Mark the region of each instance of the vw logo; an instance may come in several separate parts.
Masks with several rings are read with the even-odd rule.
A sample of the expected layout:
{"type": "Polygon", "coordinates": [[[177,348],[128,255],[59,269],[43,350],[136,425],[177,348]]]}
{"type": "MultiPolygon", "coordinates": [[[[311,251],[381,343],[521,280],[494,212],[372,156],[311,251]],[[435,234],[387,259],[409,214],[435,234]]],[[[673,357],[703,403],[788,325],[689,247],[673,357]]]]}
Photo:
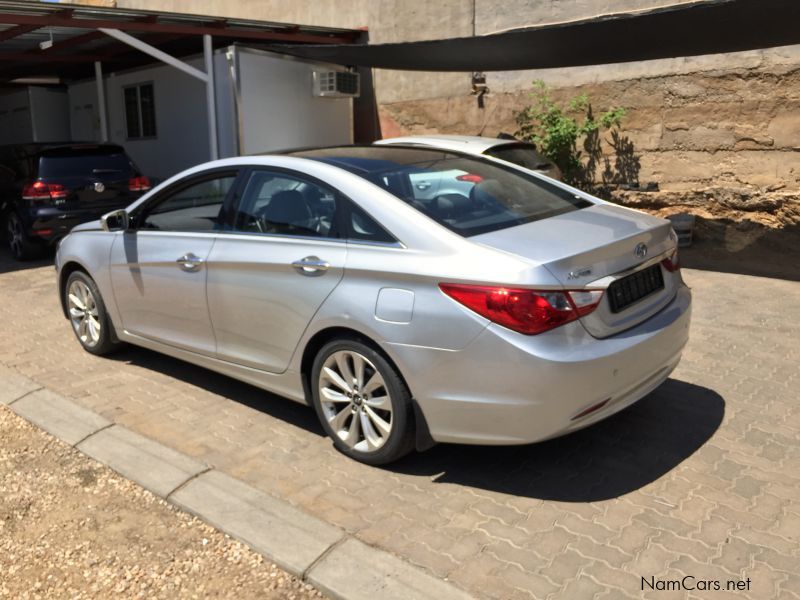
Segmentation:
{"type": "Polygon", "coordinates": [[[105,185],[101,182],[95,182],[94,185],[94,189],[97,193],[101,193],[105,191],[105,185]]]}
{"type": "Polygon", "coordinates": [[[635,256],[641,259],[643,259],[647,256],[648,250],[647,244],[640,243],[635,246],[634,251],[635,256]]]}

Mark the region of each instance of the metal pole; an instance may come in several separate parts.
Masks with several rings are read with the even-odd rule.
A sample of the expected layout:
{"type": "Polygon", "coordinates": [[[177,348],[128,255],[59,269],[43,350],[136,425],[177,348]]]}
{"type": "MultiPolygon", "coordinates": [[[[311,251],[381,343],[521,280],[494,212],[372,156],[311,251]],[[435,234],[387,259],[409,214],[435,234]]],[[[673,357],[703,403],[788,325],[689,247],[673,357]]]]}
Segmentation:
{"type": "Polygon", "coordinates": [[[207,80],[206,73],[187,64],[178,59],[139,39],[124,32],[114,29],[102,28],[98,28],[99,31],[126,44],[176,68],[194,77],[203,81],[207,80]]]}
{"type": "Polygon", "coordinates": [[[218,150],[218,137],[216,113],[215,98],[215,88],[213,62],[213,57],[212,36],[205,34],[203,38],[206,79],[207,112],[209,133],[210,159],[215,160],[219,157],[218,150]]]}
{"type": "Polygon", "coordinates": [[[103,79],[102,64],[98,61],[94,61],[98,105],[98,112],[100,123],[100,134],[102,142],[106,142],[109,140],[108,133],[107,114],[103,79]]]}

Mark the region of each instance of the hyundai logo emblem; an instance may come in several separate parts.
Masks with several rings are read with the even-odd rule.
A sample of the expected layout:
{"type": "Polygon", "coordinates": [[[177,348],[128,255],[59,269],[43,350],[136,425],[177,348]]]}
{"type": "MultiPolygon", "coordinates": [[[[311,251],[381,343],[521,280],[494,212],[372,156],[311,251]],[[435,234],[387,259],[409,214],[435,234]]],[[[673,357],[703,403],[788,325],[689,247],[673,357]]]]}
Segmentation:
{"type": "Polygon", "coordinates": [[[105,185],[101,182],[95,182],[94,185],[94,190],[99,193],[101,193],[106,190],[105,189],[105,185]]]}
{"type": "Polygon", "coordinates": [[[647,256],[648,250],[647,244],[642,243],[638,243],[634,249],[634,253],[637,258],[643,259],[647,256]]]}

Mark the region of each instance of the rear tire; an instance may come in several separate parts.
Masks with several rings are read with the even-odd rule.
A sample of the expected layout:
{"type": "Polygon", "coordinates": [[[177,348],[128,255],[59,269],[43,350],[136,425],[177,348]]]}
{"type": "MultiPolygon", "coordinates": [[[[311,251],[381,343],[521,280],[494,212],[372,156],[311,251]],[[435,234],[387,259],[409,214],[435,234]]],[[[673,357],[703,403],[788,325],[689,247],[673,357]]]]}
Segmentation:
{"type": "Polygon", "coordinates": [[[111,322],[99,291],[94,281],[84,271],[74,271],[68,278],[64,286],[63,294],[69,318],[73,331],[84,350],[98,356],[106,355],[116,350],[119,346],[113,331],[111,322]]]}
{"type": "Polygon", "coordinates": [[[12,211],[7,214],[6,221],[6,242],[13,257],[17,260],[22,261],[26,261],[36,257],[41,252],[41,248],[31,240],[25,231],[22,221],[16,212],[12,211]]]}
{"type": "Polygon", "coordinates": [[[411,394],[396,369],[376,350],[360,341],[344,338],[330,341],[317,354],[312,368],[311,385],[314,407],[322,425],[338,450],[349,457],[368,465],[381,465],[396,461],[414,449],[414,416],[411,394]]]}

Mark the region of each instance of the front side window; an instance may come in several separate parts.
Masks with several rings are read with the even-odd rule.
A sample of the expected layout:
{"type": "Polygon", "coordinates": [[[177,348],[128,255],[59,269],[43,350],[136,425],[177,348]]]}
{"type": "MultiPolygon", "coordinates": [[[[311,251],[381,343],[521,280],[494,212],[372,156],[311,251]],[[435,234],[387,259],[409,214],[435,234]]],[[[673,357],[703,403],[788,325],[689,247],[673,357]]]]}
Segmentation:
{"type": "Polygon", "coordinates": [[[487,160],[433,149],[400,148],[371,146],[332,148],[295,152],[294,155],[320,160],[345,169],[385,189],[440,224],[465,237],[473,236],[559,215],[593,205],[577,193],[551,184],[513,168],[496,164],[487,160]]]}
{"type": "Polygon", "coordinates": [[[193,232],[206,232],[219,229],[222,221],[222,210],[224,201],[236,178],[235,173],[201,181],[167,196],[145,211],[139,229],[149,230],[193,232]]]}
{"type": "Polygon", "coordinates": [[[124,99],[127,135],[128,139],[152,138],[156,136],[156,123],[154,89],[152,83],[145,83],[124,88],[124,99]]]}

